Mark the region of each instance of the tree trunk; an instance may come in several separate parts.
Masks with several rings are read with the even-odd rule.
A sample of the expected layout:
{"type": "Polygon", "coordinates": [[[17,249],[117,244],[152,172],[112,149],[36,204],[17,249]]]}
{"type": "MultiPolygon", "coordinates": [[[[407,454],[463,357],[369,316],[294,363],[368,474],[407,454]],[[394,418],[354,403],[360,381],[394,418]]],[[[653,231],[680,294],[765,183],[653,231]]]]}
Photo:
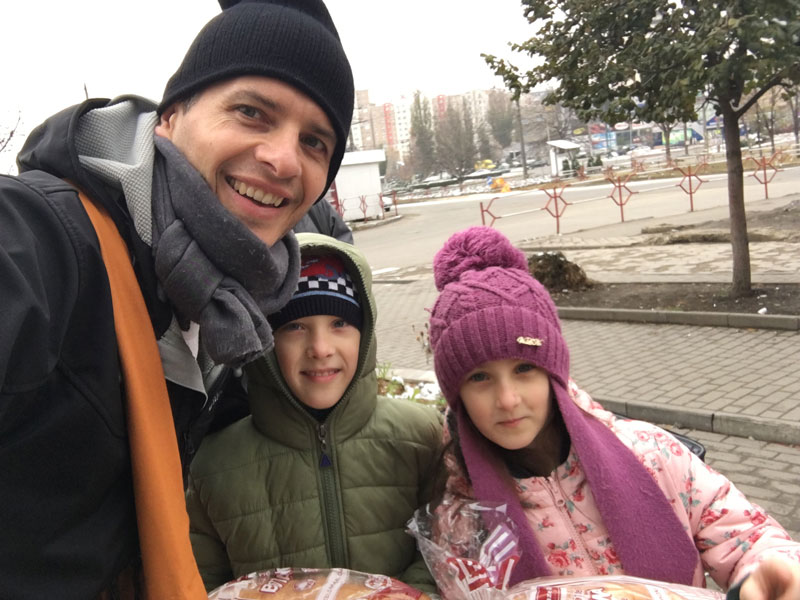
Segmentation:
{"type": "Polygon", "coordinates": [[[671,155],[671,135],[672,127],[665,127],[663,131],[666,139],[665,143],[666,149],[666,159],[668,163],[672,160],[671,155]]]}
{"type": "Polygon", "coordinates": [[[794,102],[790,97],[789,104],[792,109],[792,116],[793,130],[796,144],[800,144],[800,115],[798,115],[798,110],[800,110],[800,92],[796,92],[794,96],[794,102]]]}
{"type": "Polygon", "coordinates": [[[759,156],[763,156],[762,141],[762,137],[761,132],[762,128],[761,117],[761,113],[759,103],[755,103],[756,113],[756,123],[757,143],[759,151],[759,156]]]}
{"type": "Polygon", "coordinates": [[[658,124],[659,128],[662,133],[662,140],[664,144],[665,148],[665,159],[668,165],[671,161],[671,145],[670,143],[671,133],[673,126],[662,124],[658,124]]]}
{"type": "Polygon", "coordinates": [[[734,297],[744,296],[751,292],[751,276],[749,246],[744,200],[743,179],[743,170],[738,118],[736,114],[728,103],[723,102],[722,111],[723,115],[723,132],[726,144],[726,159],[728,174],[728,192],[732,253],[733,262],[732,267],[733,272],[732,293],[734,297]]]}
{"type": "Polygon", "coordinates": [[[768,120],[768,132],[770,137],[771,151],[772,155],[776,154],[775,153],[775,104],[774,101],[771,105],[768,120]]]}
{"type": "Polygon", "coordinates": [[[588,139],[589,144],[588,144],[590,163],[593,163],[594,156],[592,135],[591,131],[590,122],[586,121],[584,124],[588,139]]]}
{"type": "Polygon", "coordinates": [[[683,123],[684,143],[684,152],[685,156],[689,156],[689,145],[688,130],[687,123],[685,122],[683,123]]]}

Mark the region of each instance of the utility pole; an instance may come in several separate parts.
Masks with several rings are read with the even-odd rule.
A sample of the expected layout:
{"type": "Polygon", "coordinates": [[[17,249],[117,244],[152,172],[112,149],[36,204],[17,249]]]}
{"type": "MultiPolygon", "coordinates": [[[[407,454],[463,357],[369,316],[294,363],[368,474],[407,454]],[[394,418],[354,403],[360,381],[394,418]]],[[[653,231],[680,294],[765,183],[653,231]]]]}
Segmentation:
{"type": "Polygon", "coordinates": [[[685,156],[689,156],[689,146],[688,127],[686,122],[683,123],[684,143],[684,152],[685,156]]]}
{"type": "Polygon", "coordinates": [[[516,100],[517,110],[518,122],[520,145],[523,168],[523,179],[527,180],[528,176],[528,172],[524,138],[523,127],[520,103],[519,99],[516,100]]]}

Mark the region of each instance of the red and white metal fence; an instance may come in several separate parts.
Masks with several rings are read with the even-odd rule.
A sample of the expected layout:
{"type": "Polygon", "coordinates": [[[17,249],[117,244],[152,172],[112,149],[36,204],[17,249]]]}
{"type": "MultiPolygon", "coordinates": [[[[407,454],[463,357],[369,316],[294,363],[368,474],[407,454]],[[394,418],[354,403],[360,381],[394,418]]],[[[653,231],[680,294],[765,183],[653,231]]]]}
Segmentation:
{"type": "MultiPolygon", "coordinates": [[[[493,197],[488,203],[480,202],[481,223],[492,227],[498,219],[513,217],[545,210],[555,219],[557,235],[561,233],[561,221],[567,206],[609,198],[619,207],[621,223],[625,221],[624,208],[634,194],[655,192],[678,187],[689,197],[689,212],[695,211],[695,196],[702,184],[708,181],[700,177],[700,173],[707,170],[711,162],[724,162],[724,153],[695,155],[690,157],[694,164],[689,164],[684,160],[670,160],[668,166],[677,170],[683,176],[679,183],[667,183],[642,190],[631,190],[628,184],[635,175],[658,171],[664,172],[662,168],[647,168],[646,161],[640,161],[634,158],[632,162],[634,169],[622,174],[617,173],[618,167],[608,166],[604,169],[605,181],[611,182],[612,192],[608,195],[570,202],[565,197],[565,190],[572,184],[556,181],[554,186],[539,189],[549,197],[545,206],[503,214],[498,210],[504,196],[493,197]]],[[[792,156],[800,156],[800,146],[794,145],[786,149],[780,150],[768,156],[756,156],[751,153],[742,160],[745,167],[749,164],[754,165],[754,171],[748,175],[764,185],[765,200],[769,198],[769,184],[781,169],[781,162],[792,156]]],[[[587,179],[585,170],[580,170],[575,177],[582,183],[587,179]]]]}

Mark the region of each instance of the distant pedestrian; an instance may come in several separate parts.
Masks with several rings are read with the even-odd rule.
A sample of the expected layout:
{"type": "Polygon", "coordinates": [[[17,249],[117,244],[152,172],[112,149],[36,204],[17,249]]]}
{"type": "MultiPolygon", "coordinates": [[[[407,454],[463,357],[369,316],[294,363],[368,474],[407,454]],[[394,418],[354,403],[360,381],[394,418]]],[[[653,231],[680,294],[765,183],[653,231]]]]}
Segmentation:
{"type": "MultiPolygon", "coordinates": [[[[434,277],[439,294],[430,317],[430,337],[438,380],[448,403],[446,463],[450,472],[433,513],[438,524],[434,541],[457,555],[465,542],[484,526],[466,510],[472,501],[507,505],[507,513],[518,529],[521,559],[512,574],[511,583],[546,576],[629,575],[686,585],[705,586],[705,570],[722,588],[739,588],[742,600],[800,599],[800,547],[772,517],[751,502],[726,478],[709,467],[666,431],[647,423],[617,418],[597,404],[569,378],[569,355],[555,307],[546,289],[529,274],[524,254],[494,229],[476,227],[453,235],[434,258],[434,277]]],[[[438,581],[447,599],[447,582],[438,581]]]]}

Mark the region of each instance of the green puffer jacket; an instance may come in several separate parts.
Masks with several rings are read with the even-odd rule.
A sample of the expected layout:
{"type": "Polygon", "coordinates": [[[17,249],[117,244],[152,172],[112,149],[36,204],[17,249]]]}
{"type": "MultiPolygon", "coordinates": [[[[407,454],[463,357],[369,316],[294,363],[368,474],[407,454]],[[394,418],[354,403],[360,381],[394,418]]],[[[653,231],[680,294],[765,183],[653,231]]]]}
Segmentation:
{"type": "Polygon", "coordinates": [[[371,289],[371,272],[362,254],[352,246],[318,234],[298,234],[302,253],[337,254],[344,260],[359,291],[364,314],[359,361],[353,381],[324,424],[320,424],[298,404],[280,374],[274,351],[246,368],[252,415],[205,439],[191,466],[187,499],[193,549],[206,586],[210,590],[234,578],[253,571],[281,567],[341,567],[393,576],[428,592],[436,588],[405,526],[415,509],[428,501],[439,460],[442,419],[438,410],[408,401],[377,397],[375,325],[376,308],[371,289]]]}

